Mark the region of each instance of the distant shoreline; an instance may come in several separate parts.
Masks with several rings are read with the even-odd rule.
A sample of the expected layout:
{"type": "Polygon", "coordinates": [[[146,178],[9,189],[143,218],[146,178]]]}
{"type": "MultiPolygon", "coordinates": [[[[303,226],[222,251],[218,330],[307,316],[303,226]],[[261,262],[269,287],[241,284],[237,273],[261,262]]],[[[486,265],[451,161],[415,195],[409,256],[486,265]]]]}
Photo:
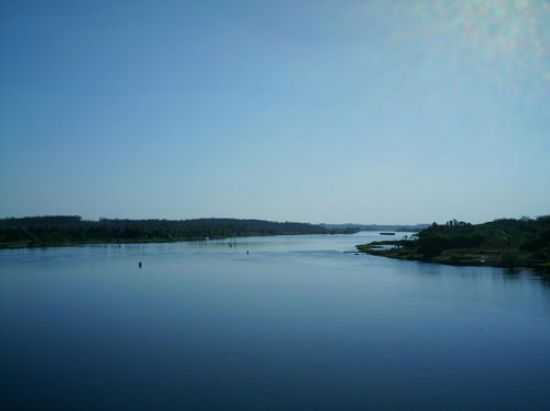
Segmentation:
{"type": "Polygon", "coordinates": [[[354,224],[316,224],[286,221],[282,222],[253,219],[215,218],[205,218],[182,220],[150,219],[135,220],[127,219],[114,219],[86,220],[77,215],[56,215],[0,219],[0,249],[37,248],[105,244],[126,244],[167,243],[240,237],[283,235],[334,234],[354,234],[368,227],[376,229],[398,229],[411,230],[422,226],[370,226],[354,224]]]}
{"type": "Polygon", "coordinates": [[[96,241],[74,242],[44,243],[21,242],[19,243],[0,243],[0,250],[21,249],[53,248],[66,247],[74,247],[92,245],[121,245],[144,244],[155,244],[184,242],[203,241],[205,239],[176,239],[172,240],[156,239],[146,239],[142,240],[130,240],[126,241],[122,240],[118,241],[96,241]]]}
{"type": "Polygon", "coordinates": [[[145,220],[115,219],[101,219],[97,221],[85,220],[78,216],[40,216],[32,217],[0,219],[0,249],[72,246],[94,244],[121,244],[164,243],[255,236],[313,234],[350,234],[359,231],[349,227],[338,227],[330,228],[317,224],[293,222],[279,222],[253,219],[209,218],[182,220],[149,219],[145,220]]]}
{"type": "Polygon", "coordinates": [[[201,242],[213,240],[222,240],[236,238],[263,237],[278,236],[320,235],[354,234],[352,233],[321,233],[317,234],[313,233],[284,233],[272,234],[253,233],[244,235],[235,235],[219,237],[210,237],[171,239],[152,239],[130,240],[97,241],[75,242],[43,243],[22,242],[18,243],[0,243],[0,250],[31,249],[70,247],[86,246],[95,245],[100,246],[125,245],[148,244],[186,243],[191,242],[201,242]]]}

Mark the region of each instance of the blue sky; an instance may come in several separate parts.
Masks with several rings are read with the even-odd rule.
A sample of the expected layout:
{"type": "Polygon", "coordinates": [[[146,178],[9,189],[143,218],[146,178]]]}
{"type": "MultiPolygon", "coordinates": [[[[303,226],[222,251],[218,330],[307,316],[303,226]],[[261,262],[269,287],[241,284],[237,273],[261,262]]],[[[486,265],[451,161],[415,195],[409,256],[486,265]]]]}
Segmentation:
{"type": "Polygon", "coordinates": [[[239,217],[320,222],[415,223],[457,219],[479,222],[505,216],[539,215],[550,212],[550,11],[548,0],[413,1],[174,1],[1,1],[0,53],[0,216],[51,214],[79,214],[87,218],[110,217],[149,218],[239,217]]]}

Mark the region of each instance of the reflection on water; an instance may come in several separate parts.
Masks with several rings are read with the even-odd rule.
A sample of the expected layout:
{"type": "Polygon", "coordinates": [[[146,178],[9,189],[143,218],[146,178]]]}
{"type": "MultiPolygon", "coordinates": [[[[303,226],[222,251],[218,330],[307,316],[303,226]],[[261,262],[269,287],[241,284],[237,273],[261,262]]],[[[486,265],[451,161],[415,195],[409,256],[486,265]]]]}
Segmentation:
{"type": "Polygon", "coordinates": [[[455,267],[395,260],[353,253],[355,245],[381,238],[377,233],[360,233],[355,235],[258,237],[169,244],[144,244],[1,251],[0,261],[1,386],[7,409],[27,408],[94,409],[385,409],[550,409],[547,383],[550,379],[550,289],[543,279],[524,271],[507,271],[495,268],[455,267]]]}

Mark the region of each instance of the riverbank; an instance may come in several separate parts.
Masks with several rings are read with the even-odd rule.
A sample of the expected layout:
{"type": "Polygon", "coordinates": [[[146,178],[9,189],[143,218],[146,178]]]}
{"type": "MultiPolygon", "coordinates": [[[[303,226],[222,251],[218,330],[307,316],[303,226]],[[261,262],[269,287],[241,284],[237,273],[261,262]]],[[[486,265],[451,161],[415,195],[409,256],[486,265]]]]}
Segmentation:
{"type": "Polygon", "coordinates": [[[468,266],[487,266],[513,268],[522,267],[543,271],[550,271],[550,216],[545,216],[535,219],[502,219],[482,224],[474,225],[454,220],[442,225],[434,224],[428,228],[421,231],[409,239],[394,241],[379,241],[356,246],[360,252],[397,259],[421,261],[451,265],[468,266]]]}
{"type": "Polygon", "coordinates": [[[454,249],[446,250],[436,256],[427,256],[421,253],[417,247],[403,246],[402,241],[380,241],[366,244],[357,245],[356,247],[359,252],[377,256],[403,260],[416,261],[456,266],[468,266],[512,268],[528,268],[546,274],[550,274],[550,261],[541,261],[537,259],[533,259],[530,253],[523,253],[509,250],[487,249],[454,249]]]}
{"type": "Polygon", "coordinates": [[[497,250],[457,250],[447,251],[437,256],[431,257],[427,257],[422,254],[415,248],[403,247],[399,245],[399,241],[381,241],[356,246],[358,251],[368,254],[403,260],[410,260],[461,266],[487,266],[504,267],[507,265],[503,263],[501,252],[497,250]]]}
{"type": "Polygon", "coordinates": [[[124,245],[139,244],[172,243],[188,241],[204,241],[204,237],[200,239],[139,239],[119,240],[77,241],[47,242],[34,242],[30,241],[7,243],[0,243],[0,250],[5,249],[41,248],[68,247],[89,246],[94,245],[98,246],[105,245],[124,245]]]}
{"type": "Polygon", "coordinates": [[[358,231],[349,227],[337,228],[328,228],[318,224],[290,222],[276,222],[263,220],[215,218],[184,220],[166,220],[152,219],[148,220],[104,219],[97,221],[84,220],[79,216],[47,216],[43,217],[35,217],[0,219],[0,248],[52,247],[102,244],[162,243],[257,236],[318,234],[350,234],[358,231]]]}

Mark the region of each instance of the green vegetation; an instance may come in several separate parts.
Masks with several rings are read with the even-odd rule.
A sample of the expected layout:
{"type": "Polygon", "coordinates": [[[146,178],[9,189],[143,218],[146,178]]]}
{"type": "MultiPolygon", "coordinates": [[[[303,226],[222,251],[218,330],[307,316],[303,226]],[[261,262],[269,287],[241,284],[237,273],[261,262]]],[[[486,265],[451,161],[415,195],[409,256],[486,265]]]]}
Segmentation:
{"type": "Polygon", "coordinates": [[[428,228],[421,231],[410,239],[395,241],[381,241],[357,246],[358,250],[366,253],[401,259],[418,260],[455,265],[481,265],[507,267],[527,267],[546,270],[550,268],[550,216],[544,216],[534,219],[525,218],[519,219],[501,219],[486,223],[477,225],[452,220],[443,225],[433,224],[428,228]]]}
{"type": "Polygon", "coordinates": [[[214,218],[185,220],[149,220],[103,219],[96,221],[87,221],[78,216],[47,216],[43,217],[33,217],[0,219],[0,248],[9,248],[35,246],[47,246],[100,243],[170,242],[188,240],[198,240],[243,236],[352,233],[358,231],[349,228],[345,229],[331,229],[318,225],[290,222],[273,222],[269,221],[214,218]]]}
{"type": "Polygon", "coordinates": [[[350,229],[358,231],[377,231],[381,232],[385,231],[396,232],[417,232],[426,228],[429,227],[429,224],[403,225],[383,225],[371,224],[367,225],[363,224],[358,224],[349,223],[345,224],[321,224],[323,227],[331,229],[350,229]]]}

